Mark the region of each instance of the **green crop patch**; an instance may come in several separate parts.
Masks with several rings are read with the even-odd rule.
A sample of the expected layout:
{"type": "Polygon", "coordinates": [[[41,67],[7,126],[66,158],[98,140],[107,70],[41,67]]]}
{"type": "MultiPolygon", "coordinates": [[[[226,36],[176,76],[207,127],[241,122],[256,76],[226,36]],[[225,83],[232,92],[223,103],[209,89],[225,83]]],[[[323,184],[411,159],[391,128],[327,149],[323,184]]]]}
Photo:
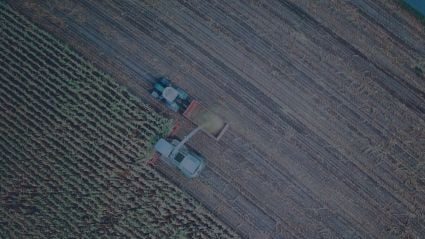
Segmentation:
{"type": "Polygon", "coordinates": [[[4,1],[0,1],[0,110],[0,238],[234,238],[238,236],[189,196],[145,163],[152,153],[153,142],[168,132],[171,124],[170,120],[158,114],[150,107],[137,99],[66,46],[16,13],[4,1]]]}
{"type": "Polygon", "coordinates": [[[423,23],[425,23],[425,1],[421,0],[399,0],[400,4],[402,5],[411,12],[423,23]]]}

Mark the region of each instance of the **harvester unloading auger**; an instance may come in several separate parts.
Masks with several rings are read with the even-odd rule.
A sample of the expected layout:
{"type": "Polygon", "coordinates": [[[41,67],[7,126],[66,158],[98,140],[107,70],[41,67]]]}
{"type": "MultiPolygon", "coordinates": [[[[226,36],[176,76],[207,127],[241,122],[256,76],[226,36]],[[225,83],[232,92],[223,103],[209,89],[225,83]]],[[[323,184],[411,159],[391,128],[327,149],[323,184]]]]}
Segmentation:
{"type": "Polygon", "coordinates": [[[169,80],[165,78],[160,78],[154,85],[151,95],[166,104],[165,105],[174,112],[179,112],[198,127],[193,130],[182,140],[174,139],[160,139],[155,145],[155,150],[160,154],[159,158],[171,165],[176,167],[182,171],[184,175],[190,178],[198,176],[199,174],[205,166],[205,161],[204,157],[195,151],[187,147],[185,143],[198,132],[202,131],[216,140],[220,139],[228,128],[228,124],[221,118],[217,115],[213,113],[199,103],[200,101],[192,100],[184,90],[175,85],[169,80]]]}

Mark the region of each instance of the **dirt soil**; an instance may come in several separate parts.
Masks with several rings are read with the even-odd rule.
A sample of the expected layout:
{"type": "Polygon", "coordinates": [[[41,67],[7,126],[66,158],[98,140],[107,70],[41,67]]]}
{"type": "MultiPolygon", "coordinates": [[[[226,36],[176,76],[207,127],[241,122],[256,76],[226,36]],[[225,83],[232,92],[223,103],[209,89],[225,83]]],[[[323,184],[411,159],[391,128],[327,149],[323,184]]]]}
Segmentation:
{"type": "MultiPolygon", "coordinates": [[[[165,75],[230,123],[230,129],[218,143],[201,133],[189,143],[207,158],[208,166],[199,179],[189,180],[164,165],[157,166],[161,171],[204,204],[245,238],[422,238],[425,232],[425,28],[410,13],[399,7],[396,0],[320,1],[301,0],[227,1],[110,0],[106,1],[74,0],[9,0],[10,5],[67,43],[146,101],[167,112],[164,108],[151,99],[148,91],[155,77],[165,75]]],[[[195,126],[183,121],[182,136],[195,126]]]]}

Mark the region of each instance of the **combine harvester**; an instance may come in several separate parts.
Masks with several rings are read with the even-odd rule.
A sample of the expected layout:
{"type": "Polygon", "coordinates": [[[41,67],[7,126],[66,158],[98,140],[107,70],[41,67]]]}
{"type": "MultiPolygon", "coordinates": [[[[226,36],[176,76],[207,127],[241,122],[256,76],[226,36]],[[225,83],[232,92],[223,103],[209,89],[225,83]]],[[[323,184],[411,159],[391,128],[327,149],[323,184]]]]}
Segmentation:
{"type": "Polygon", "coordinates": [[[186,146],[185,143],[199,131],[203,131],[209,136],[218,141],[223,135],[229,126],[224,120],[201,105],[199,101],[192,100],[184,90],[175,85],[169,80],[163,77],[158,80],[154,85],[151,95],[165,104],[167,108],[171,109],[172,111],[181,113],[186,118],[196,125],[199,126],[180,141],[176,139],[160,139],[155,145],[155,151],[159,154],[158,158],[164,161],[170,165],[176,167],[187,177],[192,178],[198,176],[199,174],[205,166],[205,160],[200,154],[186,146]]]}

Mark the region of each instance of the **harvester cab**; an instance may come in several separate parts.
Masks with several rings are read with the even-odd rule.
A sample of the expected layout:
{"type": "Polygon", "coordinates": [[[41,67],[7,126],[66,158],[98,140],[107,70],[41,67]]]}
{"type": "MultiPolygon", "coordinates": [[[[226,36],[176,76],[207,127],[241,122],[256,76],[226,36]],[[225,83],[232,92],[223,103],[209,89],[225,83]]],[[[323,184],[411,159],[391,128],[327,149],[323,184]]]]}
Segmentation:
{"type": "Polygon", "coordinates": [[[150,94],[155,98],[165,103],[166,107],[170,109],[175,112],[184,112],[191,102],[191,100],[187,93],[182,89],[175,85],[168,79],[162,76],[154,85],[153,89],[150,94]]]}
{"type": "Polygon", "coordinates": [[[203,156],[185,145],[185,142],[181,141],[177,139],[168,140],[161,138],[155,145],[155,149],[158,154],[160,159],[170,165],[170,166],[178,168],[186,177],[191,178],[197,177],[204,168],[206,164],[203,156]]]}

